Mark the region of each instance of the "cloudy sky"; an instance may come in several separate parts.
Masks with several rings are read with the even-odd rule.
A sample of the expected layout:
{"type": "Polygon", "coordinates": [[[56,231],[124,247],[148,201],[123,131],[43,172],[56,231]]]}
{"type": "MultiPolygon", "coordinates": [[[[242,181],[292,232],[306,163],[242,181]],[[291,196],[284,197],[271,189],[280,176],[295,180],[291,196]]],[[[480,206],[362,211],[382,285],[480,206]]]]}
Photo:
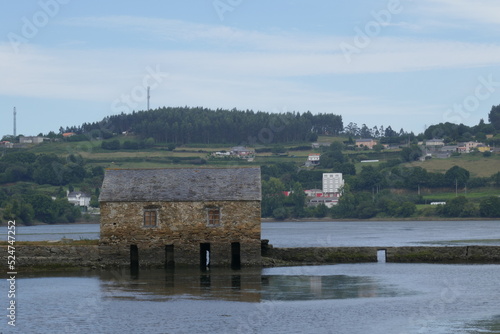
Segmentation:
{"type": "Polygon", "coordinates": [[[17,107],[17,133],[28,135],[58,131],[59,127],[97,121],[108,115],[146,109],[146,87],[151,86],[151,107],[174,106],[202,106],[212,108],[249,109],[276,112],[290,111],[340,114],[346,126],[350,122],[371,127],[382,125],[419,133],[427,126],[445,121],[475,125],[482,118],[486,120],[491,106],[500,104],[500,3],[496,0],[310,0],[191,0],[181,1],[159,0],[134,1],[70,0],[3,0],[0,15],[0,135],[12,134],[12,110],[17,107]]]}

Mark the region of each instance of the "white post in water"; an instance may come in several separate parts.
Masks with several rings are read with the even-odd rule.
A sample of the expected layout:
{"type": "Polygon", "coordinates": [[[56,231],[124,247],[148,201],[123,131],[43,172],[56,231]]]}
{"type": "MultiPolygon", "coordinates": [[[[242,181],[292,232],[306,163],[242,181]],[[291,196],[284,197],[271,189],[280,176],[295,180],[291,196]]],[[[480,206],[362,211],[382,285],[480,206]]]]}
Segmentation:
{"type": "Polygon", "coordinates": [[[378,250],[377,251],[377,262],[380,263],[386,263],[386,250],[384,249],[380,249],[378,250]]]}

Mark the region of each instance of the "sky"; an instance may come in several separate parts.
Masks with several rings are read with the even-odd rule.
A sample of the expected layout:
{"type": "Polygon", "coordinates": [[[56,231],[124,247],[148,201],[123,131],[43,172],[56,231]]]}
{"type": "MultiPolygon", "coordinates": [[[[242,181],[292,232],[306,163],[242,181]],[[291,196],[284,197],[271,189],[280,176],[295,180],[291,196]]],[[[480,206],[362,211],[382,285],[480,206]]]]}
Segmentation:
{"type": "Polygon", "coordinates": [[[150,108],[184,106],[278,112],[294,112],[331,113],[341,115],[345,126],[351,122],[370,127],[381,125],[421,133],[428,126],[442,122],[462,123],[471,126],[483,119],[487,122],[491,107],[500,103],[500,0],[275,0],[188,0],[184,1],[154,0],[135,1],[69,0],[3,0],[0,16],[0,136],[13,134],[13,107],[17,112],[17,134],[32,135],[45,134],[63,127],[98,121],[107,116],[147,109],[146,89],[150,86],[150,108]]]}

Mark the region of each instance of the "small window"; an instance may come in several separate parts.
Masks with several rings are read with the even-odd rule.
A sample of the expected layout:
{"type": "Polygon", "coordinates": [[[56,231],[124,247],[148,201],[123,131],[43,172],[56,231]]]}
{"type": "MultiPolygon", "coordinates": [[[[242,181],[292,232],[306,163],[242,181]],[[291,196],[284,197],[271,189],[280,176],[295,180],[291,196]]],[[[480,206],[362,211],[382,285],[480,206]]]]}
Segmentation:
{"type": "Polygon", "coordinates": [[[207,211],[207,219],[208,225],[214,226],[215,225],[220,225],[220,208],[208,208],[207,211]]]}
{"type": "Polygon", "coordinates": [[[144,226],[147,227],[156,227],[157,225],[157,210],[144,210],[144,226]]]}

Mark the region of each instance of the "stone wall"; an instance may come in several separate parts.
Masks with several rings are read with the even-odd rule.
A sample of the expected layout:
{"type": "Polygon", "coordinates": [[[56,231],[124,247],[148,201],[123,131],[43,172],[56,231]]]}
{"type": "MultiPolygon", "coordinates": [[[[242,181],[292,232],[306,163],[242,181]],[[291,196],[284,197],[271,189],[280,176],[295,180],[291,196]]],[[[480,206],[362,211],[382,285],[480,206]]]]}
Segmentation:
{"type": "Polygon", "coordinates": [[[377,262],[377,248],[369,247],[305,247],[303,248],[271,248],[264,252],[263,255],[271,259],[271,264],[275,261],[275,263],[286,262],[293,264],[309,265],[322,264],[349,263],[377,262]]]}
{"type": "Polygon", "coordinates": [[[102,256],[111,258],[120,263],[130,263],[130,250],[131,244],[137,246],[139,264],[149,265],[162,264],[166,262],[168,256],[166,246],[170,245],[173,250],[173,259],[176,265],[193,265],[200,264],[200,243],[210,243],[210,264],[216,266],[226,266],[231,264],[231,244],[239,242],[241,265],[260,265],[260,240],[261,232],[260,201],[207,201],[205,202],[101,202],[101,236],[100,243],[102,256]],[[144,208],[157,208],[158,216],[158,222],[156,227],[145,227],[143,223],[144,208]],[[207,211],[208,207],[219,207],[221,213],[219,226],[210,226],[207,222],[207,211]]]}
{"type": "Polygon", "coordinates": [[[386,262],[392,262],[409,263],[413,262],[428,263],[500,263],[500,246],[474,246],[452,247],[330,247],[280,248],[274,248],[263,244],[263,255],[267,258],[266,265],[273,265],[275,264],[282,265],[287,263],[297,265],[346,263],[377,262],[377,252],[384,249],[386,253],[386,262]]]}
{"type": "MultiPolygon", "coordinates": [[[[32,245],[15,245],[15,258],[16,268],[43,267],[47,268],[68,267],[96,267],[102,264],[98,246],[93,246],[87,245],[83,246],[57,245],[36,246],[32,245]]],[[[3,263],[7,263],[7,246],[0,246],[1,256],[3,263]]]]}
{"type": "Polygon", "coordinates": [[[387,262],[416,262],[439,263],[500,263],[500,246],[462,246],[460,247],[387,247],[387,262]]]}

